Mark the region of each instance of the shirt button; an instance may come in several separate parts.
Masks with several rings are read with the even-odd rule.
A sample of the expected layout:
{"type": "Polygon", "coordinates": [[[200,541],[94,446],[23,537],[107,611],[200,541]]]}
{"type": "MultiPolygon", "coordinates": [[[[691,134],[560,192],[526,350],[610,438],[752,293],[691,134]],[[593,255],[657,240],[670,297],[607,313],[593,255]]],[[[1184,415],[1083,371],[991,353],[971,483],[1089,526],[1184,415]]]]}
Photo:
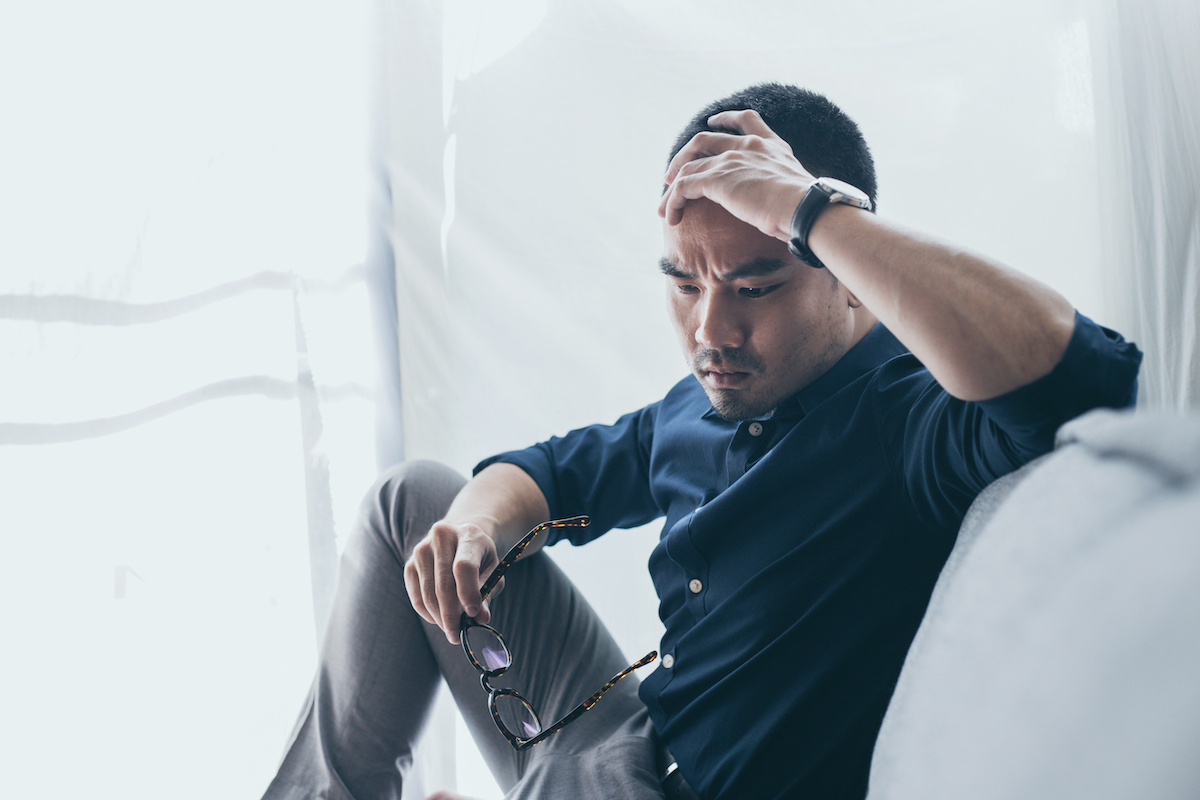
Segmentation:
{"type": "Polygon", "coordinates": [[[697,594],[701,592],[703,588],[702,582],[698,579],[692,579],[689,583],[689,588],[692,593],[697,594]]]}
{"type": "Polygon", "coordinates": [[[751,436],[757,437],[761,435],[764,429],[761,423],[757,422],[753,422],[748,426],[748,430],[751,436]]]}
{"type": "Polygon", "coordinates": [[[674,659],[673,655],[668,653],[663,655],[662,660],[662,666],[667,669],[671,669],[674,664],[674,659]]]}

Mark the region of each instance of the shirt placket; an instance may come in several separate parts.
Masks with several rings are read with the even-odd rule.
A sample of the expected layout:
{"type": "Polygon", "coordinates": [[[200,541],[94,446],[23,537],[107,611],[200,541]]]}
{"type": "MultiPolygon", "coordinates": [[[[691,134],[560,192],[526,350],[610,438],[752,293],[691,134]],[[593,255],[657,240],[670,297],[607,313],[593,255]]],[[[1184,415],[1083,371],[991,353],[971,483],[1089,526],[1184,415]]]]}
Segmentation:
{"type": "Polygon", "coordinates": [[[741,422],[728,448],[726,462],[726,476],[727,486],[732,484],[741,477],[768,451],[776,421],[772,420],[753,420],[741,422]]]}

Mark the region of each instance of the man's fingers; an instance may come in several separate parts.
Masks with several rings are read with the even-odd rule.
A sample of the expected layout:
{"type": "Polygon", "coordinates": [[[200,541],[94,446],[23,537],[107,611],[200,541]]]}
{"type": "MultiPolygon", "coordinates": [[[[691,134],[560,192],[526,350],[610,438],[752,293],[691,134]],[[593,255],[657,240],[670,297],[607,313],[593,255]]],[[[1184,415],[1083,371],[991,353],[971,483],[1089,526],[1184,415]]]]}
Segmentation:
{"type": "Polygon", "coordinates": [[[458,643],[460,617],[463,609],[459,602],[454,565],[459,547],[458,531],[450,526],[435,525],[430,534],[434,552],[434,561],[432,573],[437,609],[438,622],[452,643],[458,643]]]}
{"type": "Polygon", "coordinates": [[[709,117],[707,124],[719,130],[698,132],[673,158],[665,178],[667,186],[657,211],[670,227],[680,224],[689,203],[700,198],[711,200],[739,219],[769,236],[786,241],[791,215],[813,178],[797,159],[788,143],[775,134],[754,110],[720,112],[709,117]]]}
{"type": "Polygon", "coordinates": [[[773,145],[783,140],[765,123],[757,112],[752,110],[719,112],[706,120],[710,128],[737,132],[729,133],[716,130],[699,132],[678,152],[669,165],[665,177],[667,183],[673,182],[684,165],[692,161],[717,155],[731,150],[761,148],[766,141],[773,145]]]}
{"type": "MultiPolygon", "coordinates": [[[[688,201],[706,197],[725,206],[726,202],[724,194],[728,187],[722,188],[728,176],[737,174],[748,166],[761,161],[771,148],[763,137],[756,134],[738,135],[724,133],[700,132],[672,159],[665,178],[667,189],[660,201],[658,213],[671,226],[677,225],[682,219],[683,211],[688,201]]],[[[777,139],[765,126],[766,133],[777,139]]]]}
{"type": "MultiPolygon", "coordinates": [[[[404,581],[412,606],[424,620],[441,628],[450,642],[459,643],[461,617],[464,612],[486,624],[491,614],[480,593],[483,577],[497,566],[499,560],[493,540],[476,525],[437,523],[416,547],[404,569],[404,581]]],[[[492,591],[493,595],[499,592],[499,585],[492,591]]]]}
{"type": "Polygon", "coordinates": [[[685,165],[698,160],[715,156],[732,149],[737,149],[744,146],[743,137],[727,133],[704,131],[695,135],[672,159],[664,179],[667,184],[673,183],[685,165]]]}
{"type": "MultiPolygon", "coordinates": [[[[482,614],[486,615],[480,590],[485,572],[489,571],[498,561],[494,545],[489,537],[481,534],[461,539],[453,564],[453,571],[457,588],[457,600],[468,616],[478,617],[482,614]]],[[[486,616],[479,621],[486,622],[486,616]]]]}
{"type": "Polygon", "coordinates": [[[658,214],[671,226],[678,225],[682,218],[683,209],[688,199],[673,184],[662,198],[659,205],[658,214]]]}
{"type": "Polygon", "coordinates": [[[706,174],[715,167],[713,160],[707,158],[692,161],[682,165],[661,199],[658,211],[659,215],[670,225],[677,225],[682,219],[683,211],[688,201],[707,196],[706,189],[706,174]]]}
{"type": "Polygon", "coordinates": [[[448,640],[457,644],[459,637],[459,618],[463,607],[458,602],[453,566],[458,546],[458,532],[450,526],[435,525],[428,534],[415,548],[404,570],[405,586],[414,610],[427,622],[439,626],[446,634],[448,640]]]}
{"type": "Polygon", "coordinates": [[[408,588],[413,606],[424,619],[432,624],[440,625],[440,617],[433,572],[435,561],[433,542],[427,539],[417,545],[406,569],[406,588],[408,588]],[[411,567],[411,578],[409,571],[411,567]]]}
{"type": "Polygon", "coordinates": [[[414,610],[428,623],[436,625],[436,619],[426,606],[424,599],[421,583],[420,572],[416,563],[415,559],[410,559],[404,570],[404,578],[407,592],[414,610]]]}
{"type": "MultiPolygon", "coordinates": [[[[755,157],[769,156],[779,148],[777,144],[769,142],[763,137],[754,134],[740,135],[702,132],[698,134],[676,154],[668,168],[668,172],[663,180],[670,185],[697,166],[712,163],[721,163],[725,160],[730,159],[740,162],[751,163],[755,157]]],[[[782,140],[777,140],[779,144],[786,145],[782,140]]]]}
{"type": "Polygon", "coordinates": [[[767,125],[756,111],[747,109],[748,110],[728,111],[720,112],[710,117],[707,122],[710,127],[727,129],[736,131],[744,135],[753,135],[771,139],[778,138],[772,129],[767,125]]]}

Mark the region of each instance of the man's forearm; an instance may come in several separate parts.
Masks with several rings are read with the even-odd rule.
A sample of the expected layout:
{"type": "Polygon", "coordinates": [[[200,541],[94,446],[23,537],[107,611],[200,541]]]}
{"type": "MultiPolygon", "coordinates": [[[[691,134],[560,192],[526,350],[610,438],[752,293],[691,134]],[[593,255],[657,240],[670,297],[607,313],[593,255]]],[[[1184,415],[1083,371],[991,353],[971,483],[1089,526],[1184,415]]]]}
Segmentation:
{"type": "MultiPolygon", "coordinates": [[[[470,523],[478,526],[493,538],[501,556],[532,528],[548,519],[549,511],[546,499],[535,481],[522,468],[506,463],[496,463],[487,467],[472,479],[457,495],[443,521],[451,524],[470,523]]],[[[526,555],[534,553],[542,544],[541,536],[524,551],[526,555]]]]}
{"type": "Polygon", "coordinates": [[[809,233],[809,245],[830,271],[905,344],[949,393],[964,400],[984,400],[1016,389],[1050,372],[1064,354],[1074,327],[1074,310],[1066,299],[1042,283],[988,258],[909,230],[864,211],[836,204],[824,210],[809,233]]]}

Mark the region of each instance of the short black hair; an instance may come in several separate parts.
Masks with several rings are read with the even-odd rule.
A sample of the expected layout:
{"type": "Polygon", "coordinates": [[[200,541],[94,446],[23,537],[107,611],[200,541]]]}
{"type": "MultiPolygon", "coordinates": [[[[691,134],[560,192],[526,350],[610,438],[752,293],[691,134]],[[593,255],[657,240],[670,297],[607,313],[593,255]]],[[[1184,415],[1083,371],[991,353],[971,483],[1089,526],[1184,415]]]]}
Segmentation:
{"type": "Polygon", "coordinates": [[[757,112],[771,129],[789,144],[798,160],[816,177],[830,177],[845,181],[865,192],[875,208],[877,187],[873,158],[857,124],[837,106],[822,95],[799,87],[770,82],[752,86],[713,102],[697,113],[677,138],[668,159],[668,163],[698,132],[718,130],[730,133],[734,131],[710,128],[707,119],[718,112],[752,109],[757,112]]]}

